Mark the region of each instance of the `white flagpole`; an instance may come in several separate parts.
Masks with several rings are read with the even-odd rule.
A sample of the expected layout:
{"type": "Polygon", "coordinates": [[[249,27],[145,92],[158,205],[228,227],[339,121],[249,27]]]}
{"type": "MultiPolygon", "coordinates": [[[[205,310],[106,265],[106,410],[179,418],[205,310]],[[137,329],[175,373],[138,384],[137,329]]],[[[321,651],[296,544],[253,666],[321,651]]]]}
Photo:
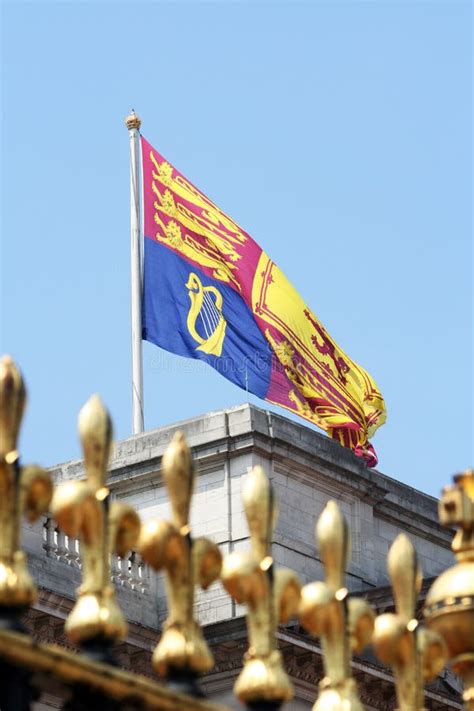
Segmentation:
{"type": "Polygon", "coordinates": [[[139,132],[141,121],[132,109],[131,114],[126,118],[125,122],[129,132],[130,146],[130,182],[131,204],[131,327],[132,349],[132,429],[134,435],[144,431],[142,358],[142,321],[141,317],[142,297],[142,256],[141,231],[140,191],[139,180],[139,132]]]}

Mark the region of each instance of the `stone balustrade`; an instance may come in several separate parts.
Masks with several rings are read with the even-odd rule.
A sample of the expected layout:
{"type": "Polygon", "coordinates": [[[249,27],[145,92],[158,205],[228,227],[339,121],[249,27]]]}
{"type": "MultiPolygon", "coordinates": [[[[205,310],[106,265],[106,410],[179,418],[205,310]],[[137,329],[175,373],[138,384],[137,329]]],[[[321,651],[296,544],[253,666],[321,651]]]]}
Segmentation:
{"type": "MultiPolygon", "coordinates": [[[[118,586],[143,593],[149,591],[151,572],[142,559],[138,552],[133,551],[124,557],[113,555],[111,560],[112,580],[118,586]]],[[[56,524],[52,518],[46,518],[43,524],[43,547],[47,557],[52,558],[74,568],[81,569],[80,544],[78,539],[69,538],[56,524]]]]}

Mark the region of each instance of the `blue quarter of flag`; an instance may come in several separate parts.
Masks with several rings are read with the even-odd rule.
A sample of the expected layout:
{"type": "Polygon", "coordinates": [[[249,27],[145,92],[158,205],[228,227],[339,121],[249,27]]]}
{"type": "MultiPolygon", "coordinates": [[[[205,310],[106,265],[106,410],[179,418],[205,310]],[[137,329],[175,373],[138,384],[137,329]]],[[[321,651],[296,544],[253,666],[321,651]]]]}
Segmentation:
{"type": "Polygon", "coordinates": [[[142,319],[142,338],[172,353],[205,361],[230,381],[264,399],[268,390],[272,365],[272,350],[258,327],[250,310],[238,293],[218,280],[212,279],[198,268],[155,240],[144,238],[144,285],[142,319]]]}

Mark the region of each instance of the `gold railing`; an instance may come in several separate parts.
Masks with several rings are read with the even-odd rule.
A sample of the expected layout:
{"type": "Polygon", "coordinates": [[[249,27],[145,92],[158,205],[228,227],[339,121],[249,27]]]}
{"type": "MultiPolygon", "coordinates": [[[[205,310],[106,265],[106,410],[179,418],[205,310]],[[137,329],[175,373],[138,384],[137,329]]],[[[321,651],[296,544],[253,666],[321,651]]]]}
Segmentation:
{"type": "Polygon", "coordinates": [[[247,477],[242,496],[250,535],[250,551],[222,557],[217,545],[206,538],[193,538],[189,520],[194,478],[192,457],[182,434],[178,432],[163,457],[162,470],[171,505],[172,519],[151,521],[142,527],[137,511],[122,502],[111,501],[106,479],[112,435],[111,419],[98,397],[92,397],[79,415],[79,432],[84,454],[86,478],[63,483],[54,489],[49,473],[37,465],[21,466],[16,444],[25,403],[25,390],[21,374],[9,357],[0,360],[0,711],[29,711],[40,690],[61,687],[65,711],[145,709],[225,711],[204,697],[198,680],[213,667],[213,658],[194,614],[194,587],[206,588],[219,578],[233,599],[246,605],[249,645],[234,692],[249,709],[271,711],[290,699],[294,692],[277,645],[277,625],[295,617],[313,635],[320,638],[325,668],[314,711],[362,711],[350,658],[371,643],[381,661],[393,668],[399,711],[423,711],[423,685],[441,672],[446,662],[465,680],[465,708],[474,711],[474,473],[471,469],[456,477],[454,485],[445,489],[440,504],[441,523],[460,528],[452,544],[458,563],[436,579],[425,600],[426,628],[414,617],[421,578],[413,545],[404,533],[397,538],[389,552],[388,567],[396,608],[395,613],[376,616],[366,601],[350,596],[345,584],[350,532],[337,504],[330,500],[317,523],[316,534],[326,579],[301,587],[294,571],[275,568],[270,544],[278,510],[272,487],[262,468],[256,467],[247,477]],[[22,626],[21,617],[36,600],[36,591],[20,542],[21,520],[33,521],[44,515],[44,547],[49,558],[61,559],[80,570],[82,580],[74,606],[65,623],[65,634],[79,651],[33,641],[22,626]],[[118,668],[114,650],[127,632],[127,623],[115,597],[115,583],[143,591],[150,577],[145,565],[166,574],[168,616],[152,658],[157,681],[118,668]]]}

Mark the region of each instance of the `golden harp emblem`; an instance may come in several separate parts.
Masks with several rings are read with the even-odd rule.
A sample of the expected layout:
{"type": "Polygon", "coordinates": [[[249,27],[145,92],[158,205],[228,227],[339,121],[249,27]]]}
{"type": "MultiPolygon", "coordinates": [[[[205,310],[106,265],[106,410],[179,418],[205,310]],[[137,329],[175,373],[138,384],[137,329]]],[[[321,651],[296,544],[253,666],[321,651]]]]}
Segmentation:
{"type": "Polygon", "coordinates": [[[222,313],[223,298],[218,289],[212,286],[203,287],[202,282],[196,274],[191,271],[186,286],[191,301],[187,319],[187,327],[190,334],[198,343],[197,350],[217,356],[221,355],[227,323],[222,313]]]}

